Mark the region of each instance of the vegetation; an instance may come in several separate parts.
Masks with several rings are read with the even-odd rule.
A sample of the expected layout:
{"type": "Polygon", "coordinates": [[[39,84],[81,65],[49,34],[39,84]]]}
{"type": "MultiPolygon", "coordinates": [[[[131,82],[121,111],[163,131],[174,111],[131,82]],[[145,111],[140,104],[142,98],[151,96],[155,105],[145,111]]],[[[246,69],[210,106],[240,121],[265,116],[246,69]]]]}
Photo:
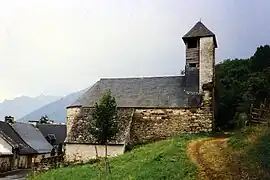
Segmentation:
{"type": "MultiPolygon", "coordinates": [[[[192,163],[187,153],[186,148],[188,142],[192,140],[196,139],[200,137],[208,137],[205,135],[184,135],[180,137],[176,137],[166,140],[160,141],[150,144],[140,146],[129,152],[123,155],[116,157],[111,158],[111,162],[112,174],[110,175],[110,179],[115,179],[119,180],[124,179],[138,179],[142,180],[145,179],[149,180],[166,179],[180,179],[187,180],[196,179],[197,171],[196,165],[192,163]]],[[[96,163],[92,165],[70,166],[61,169],[57,169],[46,172],[36,176],[32,179],[43,180],[62,180],[75,179],[79,180],[86,179],[105,179],[100,177],[99,176],[99,169],[96,163]]]]}
{"type": "Polygon", "coordinates": [[[268,45],[258,47],[254,55],[247,59],[242,59],[226,60],[220,64],[216,65],[216,83],[216,91],[216,104],[216,126],[224,128],[239,128],[243,127],[243,122],[246,118],[248,114],[251,103],[257,106],[266,98],[270,98],[270,46],[268,45]]]}
{"type": "Polygon", "coordinates": [[[269,172],[270,164],[270,132],[268,127],[256,126],[258,127],[249,127],[245,128],[237,133],[229,139],[228,143],[230,147],[232,147],[234,152],[238,152],[237,156],[233,157],[235,160],[239,160],[239,164],[241,161],[242,167],[238,168],[245,171],[251,176],[256,177],[259,179],[270,179],[270,170],[269,172]]]}
{"type": "Polygon", "coordinates": [[[105,153],[106,173],[108,169],[110,173],[110,169],[109,164],[107,157],[107,145],[109,141],[113,140],[115,136],[119,129],[118,130],[117,109],[117,105],[115,99],[111,94],[111,91],[109,91],[104,94],[99,103],[95,103],[94,109],[92,114],[91,115],[90,127],[89,128],[90,134],[92,134],[98,144],[106,145],[105,146],[105,153]]]}
{"type": "Polygon", "coordinates": [[[47,124],[50,120],[48,116],[46,114],[45,116],[41,116],[40,121],[39,119],[39,123],[43,124],[47,124]]]}

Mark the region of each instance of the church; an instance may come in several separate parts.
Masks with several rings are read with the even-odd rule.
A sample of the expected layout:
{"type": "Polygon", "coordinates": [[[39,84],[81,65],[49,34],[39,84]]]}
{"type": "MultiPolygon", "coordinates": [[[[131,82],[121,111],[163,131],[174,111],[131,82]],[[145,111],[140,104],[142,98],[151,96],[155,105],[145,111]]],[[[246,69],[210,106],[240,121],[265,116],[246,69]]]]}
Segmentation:
{"type": "Polygon", "coordinates": [[[115,156],[124,153],[126,148],[134,145],[163,139],[184,133],[212,132],[214,125],[214,100],[214,80],[215,50],[217,46],[216,36],[199,20],[182,38],[186,46],[186,62],[184,75],[174,76],[126,78],[111,78],[101,79],[92,86],[75,102],[71,105],[67,107],[67,136],[65,141],[66,157],[66,161],[85,161],[95,158],[97,150],[99,156],[104,156],[104,146],[97,144],[95,140],[88,131],[91,118],[89,115],[93,109],[94,104],[99,101],[102,96],[106,91],[111,90],[113,96],[115,97],[118,108],[118,115],[120,119],[120,131],[116,136],[114,141],[108,143],[108,156],[115,156]]]}

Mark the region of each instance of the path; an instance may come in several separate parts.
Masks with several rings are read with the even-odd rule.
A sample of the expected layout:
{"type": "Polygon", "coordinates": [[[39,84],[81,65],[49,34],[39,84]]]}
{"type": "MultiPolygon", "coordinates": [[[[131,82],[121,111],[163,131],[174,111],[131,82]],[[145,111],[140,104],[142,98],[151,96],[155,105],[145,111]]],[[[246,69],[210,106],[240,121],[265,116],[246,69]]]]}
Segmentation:
{"type": "Polygon", "coordinates": [[[257,179],[250,176],[248,170],[244,168],[246,167],[241,165],[241,159],[239,159],[237,155],[241,152],[234,152],[228,147],[227,142],[227,138],[204,138],[198,140],[192,141],[188,146],[188,152],[192,160],[198,165],[199,171],[199,179],[206,180],[206,179],[213,180],[230,180],[253,179],[257,179]]]}
{"type": "Polygon", "coordinates": [[[25,180],[27,175],[29,171],[30,170],[20,170],[18,171],[10,172],[3,174],[0,176],[0,180],[25,180]]]}

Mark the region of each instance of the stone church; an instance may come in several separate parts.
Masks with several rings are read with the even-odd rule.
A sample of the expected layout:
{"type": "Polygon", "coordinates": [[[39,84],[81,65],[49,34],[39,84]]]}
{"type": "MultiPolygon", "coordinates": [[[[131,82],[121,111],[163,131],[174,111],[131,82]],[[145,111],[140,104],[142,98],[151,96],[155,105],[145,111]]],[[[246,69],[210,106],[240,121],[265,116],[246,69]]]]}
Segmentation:
{"type": "Polygon", "coordinates": [[[88,131],[88,122],[92,120],[89,115],[94,105],[102,96],[107,90],[111,90],[112,94],[116,99],[120,121],[120,131],[116,136],[114,141],[108,143],[108,155],[113,156],[123,154],[127,146],[130,146],[151,141],[159,140],[183,133],[211,132],[214,125],[213,115],[214,81],[215,49],[217,45],[215,34],[208,29],[203,23],[199,21],[182,38],[186,46],[186,58],[185,75],[173,76],[133,78],[111,78],[101,79],[92,86],[73,104],[67,107],[67,137],[65,141],[66,155],[67,161],[79,160],[84,161],[95,157],[96,146],[99,156],[104,156],[104,149],[103,145],[98,145],[95,140],[88,131]]]}

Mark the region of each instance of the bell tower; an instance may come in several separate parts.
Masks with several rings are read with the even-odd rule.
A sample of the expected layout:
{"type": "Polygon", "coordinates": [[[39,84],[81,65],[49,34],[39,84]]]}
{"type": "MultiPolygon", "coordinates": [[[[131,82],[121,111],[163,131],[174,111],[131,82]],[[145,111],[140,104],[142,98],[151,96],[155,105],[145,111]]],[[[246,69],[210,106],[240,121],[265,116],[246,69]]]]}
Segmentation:
{"type": "Polygon", "coordinates": [[[209,83],[213,83],[214,79],[215,52],[215,48],[217,48],[217,44],[215,34],[210,31],[200,20],[193,26],[189,32],[182,37],[183,40],[186,46],[186,62],[185,69],[186,91],[195,92],[199,93],[203,92],[203,86],[209,83]]]}

